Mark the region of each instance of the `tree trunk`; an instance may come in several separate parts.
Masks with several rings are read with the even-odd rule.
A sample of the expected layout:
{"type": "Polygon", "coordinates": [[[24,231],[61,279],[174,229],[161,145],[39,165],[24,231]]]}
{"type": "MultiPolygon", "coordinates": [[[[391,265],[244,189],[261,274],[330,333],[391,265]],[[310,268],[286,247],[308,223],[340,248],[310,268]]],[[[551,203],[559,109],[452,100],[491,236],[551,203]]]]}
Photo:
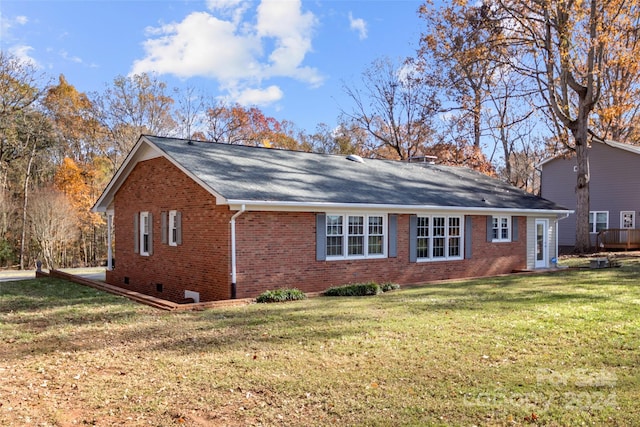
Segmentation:
{"type": "Polygon", "coordinates": [[[474,130],[474,147],[479,150],[481,148],[480,144],[481,140],[481,122],[482,102],[482,98],[480,93],[480,89],[476,89],[474,96],[474,108],[473,112],[474,130]]]}
{"type": "Polygon", "coordinates": [[[589,163],[588,140],[588,120],[590,109],[587,102],[581,100],[580,107],[577,120],[570,127],[575,140],[575,147],[577,167],[577,181],[575,190],[576,196],[576,238],[575,251],[579,253],[584,253],[591,250],[591,245],[589,223],[590,202],[589,197],[590,172],[589,163]]]}
{"type": "Polygon", "coordinates": [[[31,169],[33,161],[35,157],[36,151],[36,143],[34,142],[29,159],[25,175],[24,190],[23,208],[22,215],[22,226],[21,241],[19,262],[20,266],[20,270],[25,270],[25,241],[27,237],[27,213],[30,176],[31,169]]]}
{"type": "Polygon", "coordinates": [[[589,185],[590,179],[588,150],[586,143],[576,144],[577,176],[577,182],[575,190],[576,196],[576,239],[575,250],[580,253],[585,253],[591,249],[589,222],[589,185]]]}

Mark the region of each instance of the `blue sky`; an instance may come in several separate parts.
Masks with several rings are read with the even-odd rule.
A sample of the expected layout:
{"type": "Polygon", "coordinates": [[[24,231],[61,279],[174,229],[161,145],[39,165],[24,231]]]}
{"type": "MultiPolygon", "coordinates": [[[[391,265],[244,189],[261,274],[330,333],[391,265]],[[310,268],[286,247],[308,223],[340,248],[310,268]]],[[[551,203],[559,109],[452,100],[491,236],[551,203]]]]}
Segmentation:
{"type": "Polygon", "coordinates": [[[264,0],[260,1],[221,0],[198,1],[189,0],[0,0],[0,45],[2,49],[31,61],[56,82],[60,73],[81,92],[102,91],[116,76],[144,72],[155,72],[171,87],[196,87],[204,94],[248,105],[257,105],[268,115],[291,122],[311,133],[320,121],[334,126],[341,108],[349,109],[350,104],[342,89],[343,84],[356,85],[363,70],[374,60],[381,57],[402,58],[415,54],[423,24],[416,12],[422,2],[413,0],[331,1],[264,0]]]}

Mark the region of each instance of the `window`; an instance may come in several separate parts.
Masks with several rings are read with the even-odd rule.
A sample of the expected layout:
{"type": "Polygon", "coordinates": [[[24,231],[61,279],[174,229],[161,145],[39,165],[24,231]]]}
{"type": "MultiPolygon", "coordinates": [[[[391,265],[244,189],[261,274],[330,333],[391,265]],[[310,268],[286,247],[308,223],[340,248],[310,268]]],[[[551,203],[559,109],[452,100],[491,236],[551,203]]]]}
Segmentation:
{"type": "Polygon", "coordinates": [[[628,229],[633,228],[635,228],[635,211],[622,211],[620,214],[620,228],[628,229]]]}
{"type": "Polygon", "coordinates": [[[169,243],[170,246],[178,246],[178,212],[174,210],[171,211],[169,211],[168,229],[169,243]]]}
{"type": "Polygon", "coordinates": [[[382,216],[368,216],[368,226],[369,230],[368,235],[368,255],[384,255],[384,222],[382,216]]]}
{"type": "Polygon", "coordinates": [[[460,240],[461,236],[461,217],[448,217],[448,240],[447,244],[449,257],[461,257],[461,244],[460,240]]]}
{"type": "Polygon", "coordinates": [[[589,213],[589,229],[591,233],[596,233],[605,229],[608,228],[609,215],[609,211],[593,211],[589,213]]]}
{"type": "Polygon", "coordinates": [[[327,215],[327,220],[326,224],[327,230],[327,243],[326,247],[328,257],[337,256],[343,256],[343,216],[333,215],[327,215]]]}
{"type": "Polygon", "coordinates": [[[385,257],[386,229],[386,224],[384,216],[378,215],[327,214],[326,219],[326,254],[328,258],[356,258],[385,257]]]}
{"type": "Polygon", "coordinates": [[[364,217],[360,216],[348,216],[348,256],[359,255],[364,255],[364,217]]]}
{"type": "Polygon", "coordinates": [[[462,259],[462,220],[460,216],[419,216],[416,222],[417,228],[416,232],[417,240],[417,258],[422,260],[455,259],[462,259]]]}
{"type": "Polygon", "coordinates": [[[150,255],[152,242],[151,241],[151,226],[152,228],[151,219],[151,214],[148,212],[140,212],[140,254],[146,256],[150,255]]]}
{"type": "Polygon", "coordinates": [[[491,218],[493,222],[492,229],[493,237],[492,242],[507,242],[511,241],[511,218],[507,216],[495,216],[491,218]]]}
{"type": "Polygon", "coordinates": [[[182,216],[180,211],[175,210],[161,211],[161,241],[163,244],[167,244],[171,246],[178,246],[182,244],[182,216]]]}

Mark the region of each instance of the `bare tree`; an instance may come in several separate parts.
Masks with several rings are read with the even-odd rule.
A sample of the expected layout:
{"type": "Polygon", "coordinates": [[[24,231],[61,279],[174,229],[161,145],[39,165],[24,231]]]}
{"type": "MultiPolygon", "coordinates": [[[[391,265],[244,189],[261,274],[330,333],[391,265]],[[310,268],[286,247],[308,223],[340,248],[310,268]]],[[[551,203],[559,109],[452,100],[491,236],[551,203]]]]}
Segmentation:
{"type": "Polygon", "coordinates": [[[191,138],[199,132],[204,131],[205,126],[204,122],[205,114],[205,103],[204,96],[198,93],[194,87],[188,87],[180,92],[176,89],[174,89],[178,105],[175,111],[175,120],[177,124],[177,132],[179,137],[184,138],[191,138]]]}
{"type": "Polygon", "coordinates": [[[103,94],[94,94],[92,102],[95,108],[96,119],[108,132],[106,139],[102,144],[103,155],[111,159],[115,171],[141,134],[152,134],[160,136],[167,136],[175,132],[176,126],[172,113],[174,100],[167,92],[167,85],[154,76],[145,73],[128,77],[119,76],[115,78],[112,86],[107,87],[103,94]]]}
{"type": "Polygon", "coordinates": [[[434,92],[419,79],[414,67],[410,65],[398,66],[388,58],[375,60],[362,74],[362,87],[344,85],[344,90],[353,103],[351,111],[341,110],[345,122],[352,121],[367,131],[372,138],[373,152],[380,157],[394,157],[404,160],[421,154],[433,133],[431,122],[439,107],[434,92]]]}
{"type": "Polygon", "coordinates": [[[78,231],[76,224],[75,212],[71,204],[64,194],[52,188],[44,188],[33,193],[28,211],[28,215],[33,238],[41,252],[46,268],[54,268],[62,262],[67,245],[76,239],[78,231]]]}

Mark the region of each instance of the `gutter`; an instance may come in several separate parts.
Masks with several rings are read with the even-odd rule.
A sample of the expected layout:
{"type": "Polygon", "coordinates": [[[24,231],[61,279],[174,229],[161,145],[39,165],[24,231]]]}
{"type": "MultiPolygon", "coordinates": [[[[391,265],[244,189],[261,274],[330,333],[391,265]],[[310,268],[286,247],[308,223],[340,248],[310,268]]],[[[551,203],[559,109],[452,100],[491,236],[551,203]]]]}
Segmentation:
{"type": "Polygon", "coordinates": [[[236,283],[237,279],[236,262],[236,219],[246,211],[244,203],[238,212],[237,212],[230,218],[231,238],[231,299],[236,299],[236,283]]]}
{"type": "Polygon", "coordinates": [[[399,213],[415,213],[420,211],[441,212],[458,212],[468,214],[486,215],[492,213],[527,214],[544,214],[567,215],[575,212],[573,210],[559,209],[530,209],[487,207],[464,207],[429,205],[372,204],[362,203],[305,202],[277,201],[245,200],[237,199],[228,199],[224,202],[233,209],[241,209],[275,211],[296,211],[302,209],[309,212],[325,212],[329,210],[370,210],[399,213]]]}

